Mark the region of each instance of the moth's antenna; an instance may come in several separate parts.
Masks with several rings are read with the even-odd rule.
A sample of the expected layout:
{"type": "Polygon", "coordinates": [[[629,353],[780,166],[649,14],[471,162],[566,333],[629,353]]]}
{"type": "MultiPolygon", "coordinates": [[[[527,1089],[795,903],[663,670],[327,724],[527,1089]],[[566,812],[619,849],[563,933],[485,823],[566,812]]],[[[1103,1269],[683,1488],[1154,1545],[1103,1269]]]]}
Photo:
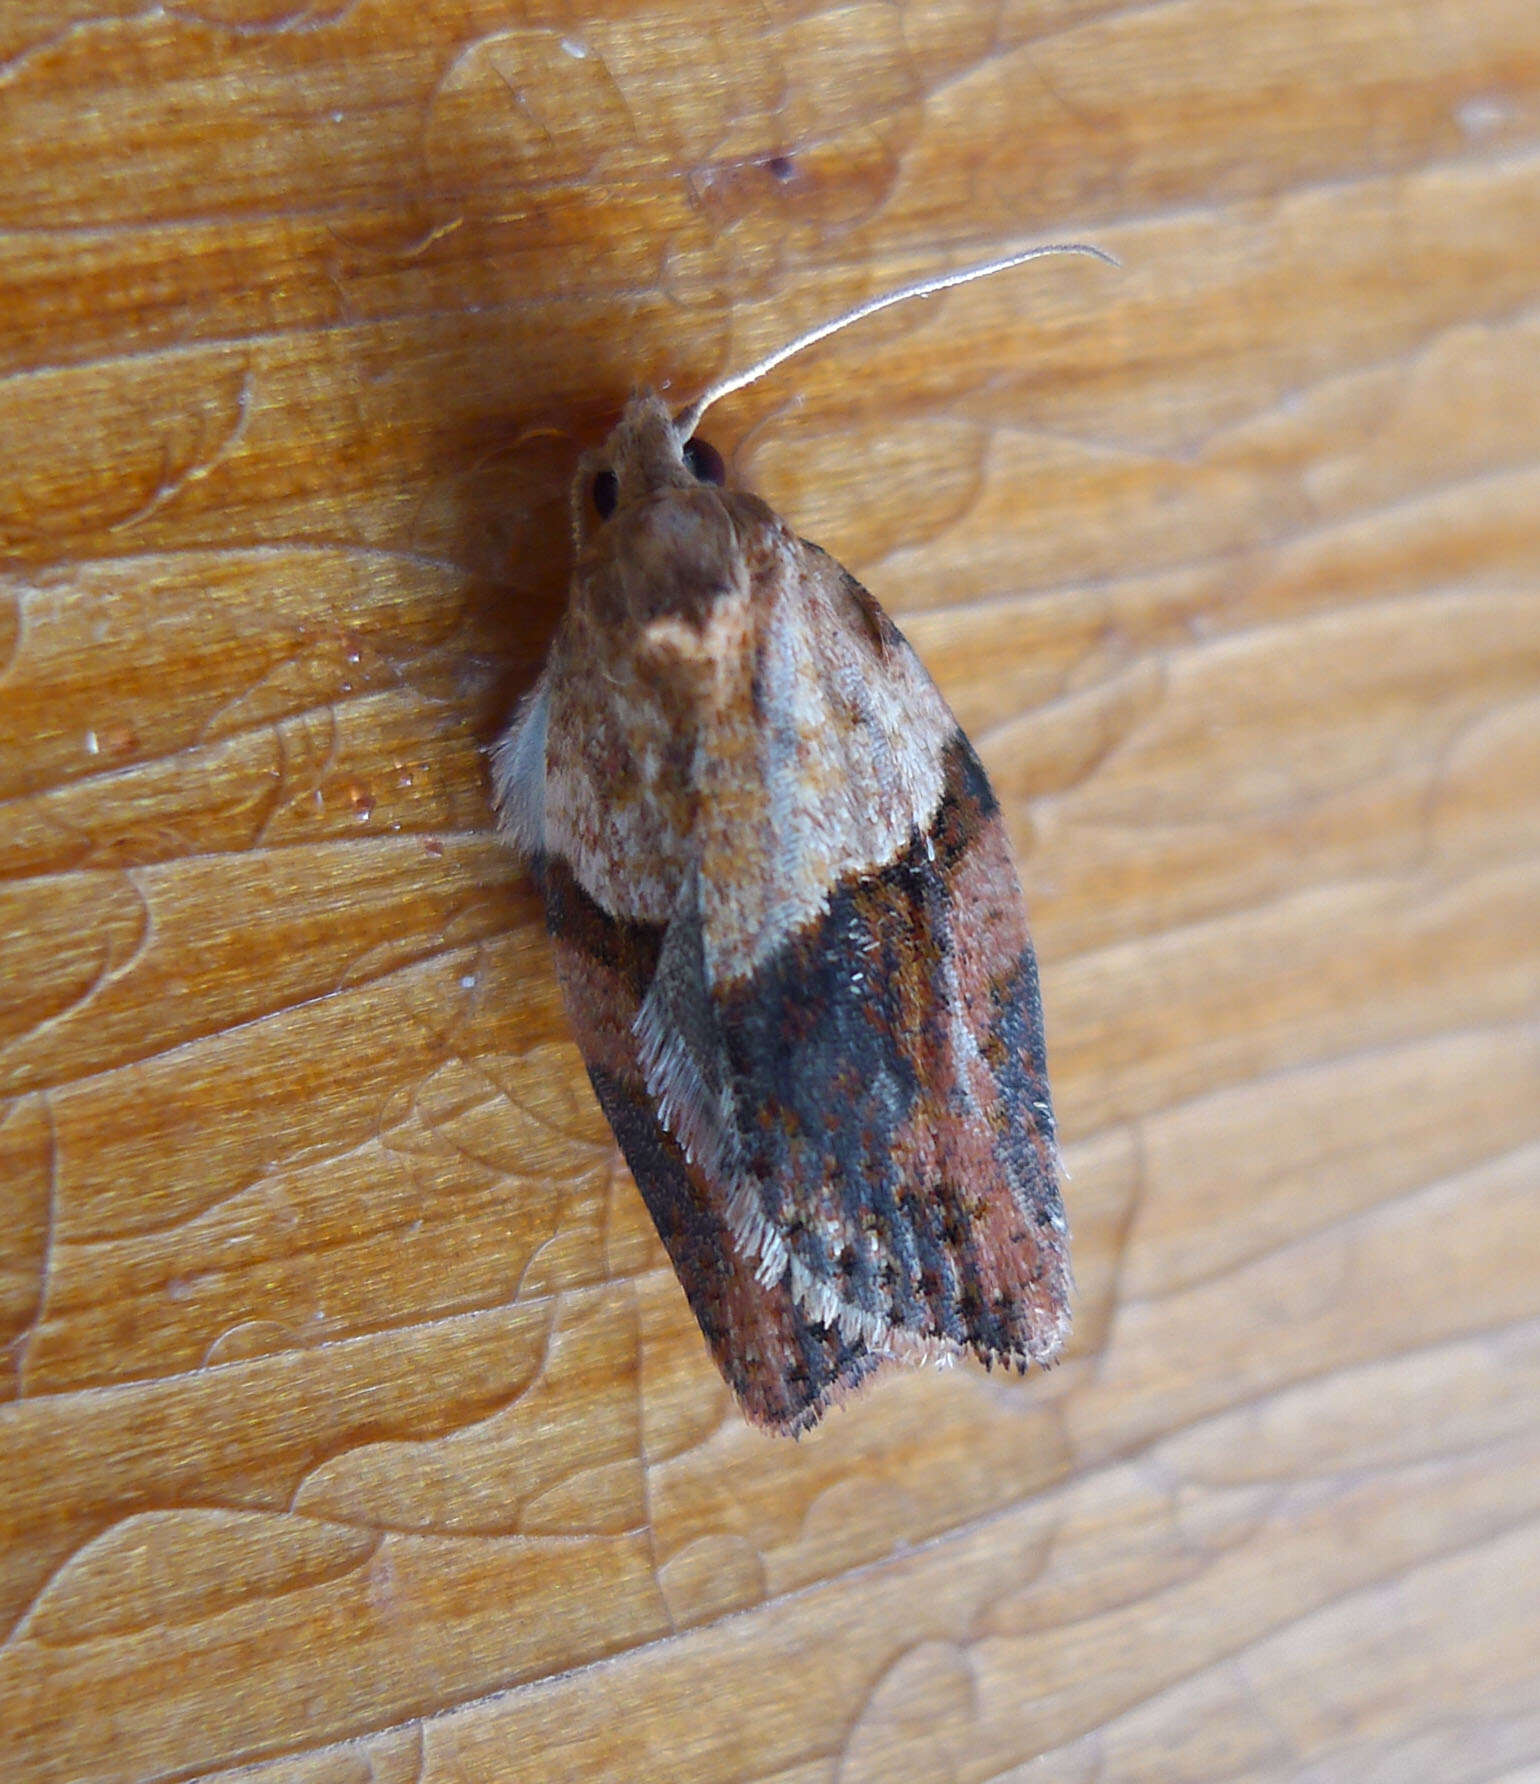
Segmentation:
{"type": "Polygon", "coordinates": [[[1122,265],[1111,253],[1086,243],[1065,243],[1040,246],[974,266],[935,275],[871,299],[832,320],[801,335],[742,372],[733,374],[712,385],[673,422],[681,443],[689,440],[707,409],[726,396],[762,378],[780,364],[831,335],[886,308],[917,298],[922,298],[1050,255],[1071,254],[1090,256],[1113,266],[1122,265]]]}

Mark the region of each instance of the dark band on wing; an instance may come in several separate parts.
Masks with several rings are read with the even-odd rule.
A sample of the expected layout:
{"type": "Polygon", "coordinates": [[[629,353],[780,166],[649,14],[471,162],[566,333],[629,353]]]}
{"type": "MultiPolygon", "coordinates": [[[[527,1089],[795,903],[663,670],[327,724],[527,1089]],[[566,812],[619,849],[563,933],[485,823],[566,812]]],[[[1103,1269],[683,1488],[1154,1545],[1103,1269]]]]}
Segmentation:
{"type": "Polygon", "coordinates": [[[927,831],[884,868],[837,884],[820,918],[792,935],[752,975],[716,991],[747,1170],[760,1186],[762,1211],[799,1263],[843,1302],[886,1323],[1015,1361],[1048,1354],[1062,1331],[1068,1282],[1035,962],[997,804],[976,754],[959,731],[946,751],[944,795],[927,831]]]}
{"type": "Polygon", "coordinates": [[[620,922],[609,915],[582,889],[561,857],[548,856],[542,865],[542,887],[563,991],[594,1088],[719,1368],[751,1418],[768,1426],[793,1432],[814,1424],[829,1401],[868,1375],[879,1363],[859,1340],[848,1341],[797,1306],[786,1279],[767,1288],[754,1275],[754,1261],[734,1242],[726,1216],[730,1185],[714,1182],[692,1165],[659,1120],[640,1065],[634,1022],[657,967],[665,932],[662,926],[620,922]]]}
{"type": "Polygon", "coordinates": [[[726,1222],[726,1195],[702,1183],[637,1087],[595,1069],[590,1077],[703,1333],[727,1382],[756,1422],[795,1431],[814,1423],[832,1395],[853,1386],[879,1363],[858,1340],[850,1343],[797,1308],[786,1280],[768,1289],[755,1281],[749,1262],[740,1255],[726,1222]]]}
{"type": "Polygon", "coordinates": [[[627,922],[610,915],[580,885],[563,856],[546,853],[536,864],[537,881],[544,901],[548,932],[567,948],[610,970],[639,1005],[656,971],[666,929],[665,925],[627,922]]]}

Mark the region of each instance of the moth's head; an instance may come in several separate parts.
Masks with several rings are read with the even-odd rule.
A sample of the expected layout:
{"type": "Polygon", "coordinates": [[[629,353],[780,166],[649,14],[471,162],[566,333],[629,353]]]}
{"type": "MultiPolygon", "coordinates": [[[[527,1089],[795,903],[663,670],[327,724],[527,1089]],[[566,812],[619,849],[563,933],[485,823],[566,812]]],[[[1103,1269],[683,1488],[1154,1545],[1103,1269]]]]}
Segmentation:
{"type": "Polygon", "coordinates": [[[583,455],[573,489],[574,530],[579,546],[625,508],[672,488],[691,489],[703,484],[721,485],[725,480],[725,468],[720,454],[704,440],[682,437],[665,403],[651,391],[633,395],[601,449],[583,455]]]}

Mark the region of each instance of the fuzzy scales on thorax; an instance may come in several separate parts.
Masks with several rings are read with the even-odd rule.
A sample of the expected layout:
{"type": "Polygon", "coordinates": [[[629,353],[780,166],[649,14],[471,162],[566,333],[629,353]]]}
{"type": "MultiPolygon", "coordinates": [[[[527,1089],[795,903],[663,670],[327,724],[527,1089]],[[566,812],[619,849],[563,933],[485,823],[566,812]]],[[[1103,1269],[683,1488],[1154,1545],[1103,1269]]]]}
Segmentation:
{"type": "Polygon", "coordinates": [[[545,844],[565,857],[582,887],[614,916],[630,921],[668,922],[690,875],[698,872],[711,982],[740,978],[793,929],[820,911],[839,880],[888,862],[929,821],[941,796],[940,749],[953,724],[927,674],[899,636],[830,557],[796,538],[761,500],[708,487],[669,487],[628,508],[584,546],[574,574],[573,600],[552,653],[545,844]]]}

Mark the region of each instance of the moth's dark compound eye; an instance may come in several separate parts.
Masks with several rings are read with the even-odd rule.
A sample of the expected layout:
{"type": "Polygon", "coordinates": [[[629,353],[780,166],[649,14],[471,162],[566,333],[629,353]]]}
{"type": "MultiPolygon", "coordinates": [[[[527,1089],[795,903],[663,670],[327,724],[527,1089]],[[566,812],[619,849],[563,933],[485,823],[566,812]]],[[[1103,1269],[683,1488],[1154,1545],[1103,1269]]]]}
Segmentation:
{"type": "Polygon", "coordinates": [[[617,505],[619,490],[618,478],[614,470],[604,469],[595,474],[591,488],[591,499],[600,518],[606,519],[612,515],[617,505]]]}
{"type": "Polygon", "coordinates": [[[684,446],[683,455],[685,462],[697,479],[702,482],[720,485],[725,483],[726,469],[721,454],[711,445],[701,438],[693,438],[684,446]]]}

